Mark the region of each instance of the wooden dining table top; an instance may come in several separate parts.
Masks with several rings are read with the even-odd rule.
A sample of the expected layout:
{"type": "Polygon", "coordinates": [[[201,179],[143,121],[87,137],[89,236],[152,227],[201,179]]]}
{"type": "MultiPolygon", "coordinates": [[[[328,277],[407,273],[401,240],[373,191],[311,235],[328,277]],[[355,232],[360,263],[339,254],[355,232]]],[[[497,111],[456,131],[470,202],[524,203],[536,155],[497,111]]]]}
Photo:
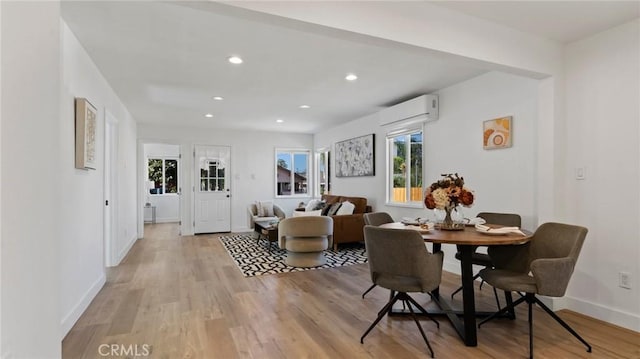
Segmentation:
{"type": "MultiPolygon", "coordinates": [[[[480,246],[497,245],[513,245],[526,243],[531,239],[533,234],[529,231],[523,230],[524,236],[516,233],[496,234],[488,234],[477,231],[474,226],[467,226],[462,230],[450,231],[452,230],[429,229],[421,228],[420,226],[408,225],[398,222],[394,222],[380,225],[379,228],[400,229],[408,229],[420,232],[425,241],[433,243],[480,246]]],[[[489,225],[498,228],[499,226],[489,225]]]]}

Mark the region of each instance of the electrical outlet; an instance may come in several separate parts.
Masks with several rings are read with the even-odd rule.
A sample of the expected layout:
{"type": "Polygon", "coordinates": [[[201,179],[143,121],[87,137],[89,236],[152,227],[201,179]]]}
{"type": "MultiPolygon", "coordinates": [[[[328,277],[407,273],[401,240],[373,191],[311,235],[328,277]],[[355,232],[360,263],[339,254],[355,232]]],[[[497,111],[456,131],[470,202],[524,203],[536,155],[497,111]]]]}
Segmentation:
{"type": "Polygon", "coordinates": [[[619,272],[619,287],[627,289],[631,289],[631,274],[628,272],[619,272]]]}

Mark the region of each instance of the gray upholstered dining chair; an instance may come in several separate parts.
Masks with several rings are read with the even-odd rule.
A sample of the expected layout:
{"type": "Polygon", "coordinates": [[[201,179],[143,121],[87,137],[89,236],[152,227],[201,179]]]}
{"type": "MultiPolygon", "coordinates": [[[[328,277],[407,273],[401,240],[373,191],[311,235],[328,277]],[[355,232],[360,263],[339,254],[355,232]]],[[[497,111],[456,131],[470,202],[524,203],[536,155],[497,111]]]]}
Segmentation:
{"type": "Polygon", "coordinates": [[[303,217],[297,217],[287,218],[281,221],[278,226],[278,244],[281,249],[285,249],[287,252],[285,259],[285,263],[290,266],[297,267],[314,267],[324,265],[326,262],[324,251],[330,248],[333,242],[333,218],[325,216],[305,216],[303,217]]]}
{"type": "MultiPolygon", "coordinates": [[[[507,213],[479,212],[476,216],[484,219],[489,224],[495,224],[499,225],[521,227],[521,216],[517,214],[507,213]]],[[[488,254],[475,252],[475,249],[472,258],[472,264],[490,268],[492,265],[491,259],[488,254]]],[[[500,303],[495,286],[493,289],[494,295],[498,309],[499,311],[501,308],[500,303]]],[[[462,286],[458,287],[451,295],[452,298],[457,293],[462,290],[462,286]]],[[[461,259],[461,253],[458,247],[458,250],[454,257],[459,260],[461,259]]],[[[511,303],[511,297],[510,293],[505,293],[507,300],[507,304],[511,303]]],[[[479,277],[479,272],[473,276],[473,281],[479,277]]],[[[482,288],[483,281],[479,287],[482,288]]]]}
{"type": "MultiPolygon", "coordinates": [[[[394,221],[392,217],[388,213],[384,212],[373,212],[369,213],[364,213],[363,217],[365,225],[379,226],[386,223],[393,223],[394,221]]],[[[366,294],[370,292],[374,288],[377,286],[374,282],[362,295],[363,300],[366,294]]]]}
{"type": "Polygon", "coordinates": [[[399,300],[408,307],[409,311],[430,351],[432,358],[434,354],[429,342],[414,312],[412,305],[426,315],[439,326],[438,322],[421,306],[407,294],[413,292],[429,293],[440,285],[442,272],[443,258],[443,252],[429,253],[422,237],[417,231],[401,229],[388,229],[365,225],[364,230],[365,243],[367,250],[371,279],[373,283],[392,291],[392,296],[387,304],[378,312],[378,316],[361,337],[361,344],[367,335],[392,308],[394,304],[399,300]]]}
{"type": "Polygon", "coordinates": [[[528,307],[529,335],[529,355],[533,359],[533,328],[532,305],[537,304],[575,337],[587,347],[587,352],[591,352],[591,346],[565,322],[535,296],[540,295],[555,297],[560,297],[564,296],[588,230],[584,227],[558,223],[544,223],[536,230],[530,242],[522,245],[512,246],[496,246],[489,247],[489,254],[495,267],[481,270],[480,275],[486,282],[495,287],[507,291],[512,291],[526,293],[522,297],[479,323],[478,327],[490,320],[509,311],[513,311],[515,306],[527,301],[528,307]]]}
{"type": "Polygon", "coordinates": [[[363,217],[365,224],[366,225],[379,226],[386,223],[391,223],[395,221],[393,219],[388,213],[384,212],[374,212],[370,213],[364,213],[363,217]]]}

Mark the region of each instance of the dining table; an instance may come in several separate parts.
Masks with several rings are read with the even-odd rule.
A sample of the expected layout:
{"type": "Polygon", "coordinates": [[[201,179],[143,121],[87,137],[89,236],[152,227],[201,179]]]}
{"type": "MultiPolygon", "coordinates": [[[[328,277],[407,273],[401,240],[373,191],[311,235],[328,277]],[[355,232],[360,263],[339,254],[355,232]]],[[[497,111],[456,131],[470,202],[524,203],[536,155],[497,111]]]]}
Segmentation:
{"type": "MultiPolygon", "coordinates": [[[[474,226],[466,226],[460,230],[444,230],[431,227],[424,227],[396,222],[380,225],[381,228],[402,229],[407,229],[419,231],[425,241],[433,244],[432,252],[440,252],[442,244],[450,244],[457,245],[460,256],[463,307],[461,312],[454,309],[449,301],[445,298],[441,297],[438,288],[430,293],[434,301],[442,312],[433,314],[442,314],[446,316],[466,346],[477,346],[477,337],[476,318],[478,314],[489,314],[476,312],[473,279],[472,255],[478,246],[517,245],[527,243],[532,237],[532,233],[525,230],[520,230],[521,233],[503,233],[477,230],[474,226]]],[[[511,302],[510,292],[507,297],[507,305],[511,302]]],[[[489,227],[498,228],[502,226],[488,224],[489,227]]],[[[397,310],[391,314],[398,314],[397,310]]]]}

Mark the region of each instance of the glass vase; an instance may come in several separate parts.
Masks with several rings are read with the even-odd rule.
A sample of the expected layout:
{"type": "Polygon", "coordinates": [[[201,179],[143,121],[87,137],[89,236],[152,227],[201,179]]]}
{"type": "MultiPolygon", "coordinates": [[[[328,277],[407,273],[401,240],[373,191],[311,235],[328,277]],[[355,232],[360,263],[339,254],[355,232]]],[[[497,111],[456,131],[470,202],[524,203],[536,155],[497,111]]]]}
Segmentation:
{"type": "Polygon", "coordinates": [[[444,217],[440,224],[440,230],[464,230],[464,216],[460,207],[461,206],[453,206],[451,207],[445,207],[443,211],[444,211],[444,217]]]}

